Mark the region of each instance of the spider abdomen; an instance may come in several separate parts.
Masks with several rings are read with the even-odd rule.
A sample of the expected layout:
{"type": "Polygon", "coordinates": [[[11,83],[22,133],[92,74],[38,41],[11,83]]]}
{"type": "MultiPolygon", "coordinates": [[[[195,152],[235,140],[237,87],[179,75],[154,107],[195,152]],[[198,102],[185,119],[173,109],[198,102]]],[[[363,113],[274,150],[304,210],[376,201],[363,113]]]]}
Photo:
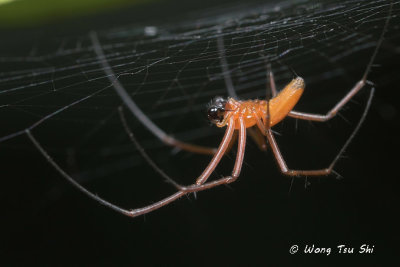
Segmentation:
{"type": "Polygon", "coordinates": [[[230,115],[235,119],[235,129],[238,129],[239,125],[239,118],[243,117],[246,128],[254,126],[257,122],[257,117],[264,121],[264,120],[268,120],[267,125],[271,127],[283,120],[294,107],[299,100],[304,90],[305,86],[304,80],[300,77],[294,79],[282,90],[273,98],[269,100],[254,100],[238,101],[232,98],[228,99],[225,109],[232,112],[230,115]]]}

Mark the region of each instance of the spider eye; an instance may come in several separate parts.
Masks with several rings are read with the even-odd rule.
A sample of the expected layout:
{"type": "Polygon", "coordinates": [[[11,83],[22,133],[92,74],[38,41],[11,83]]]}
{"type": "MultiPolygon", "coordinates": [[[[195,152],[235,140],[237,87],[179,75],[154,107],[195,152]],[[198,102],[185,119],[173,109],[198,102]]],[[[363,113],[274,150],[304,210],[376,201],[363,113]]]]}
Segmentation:
{"type": "Polygon", "coordinates": [[[226,100],[222,97],[219,96],[215,97],[212,101],[212,105],[217,106],[224,107],[226,103],[226,100]]]}
{"type": "Polygon", "coordinates": [[[215,123],[222,122],[224,118],[225,112],[225,107],[227,102],[224,98],[220,97],[215,97],[211,102],[208,109],[208,118],[211,122],[215,123]]]}
{"type": "Polygon", "coordinates": [[[216,106],[210,106],[208,110],[208,119],[214,123],[221,122],[223,121],[224,116],[225,112],[225,108],[216,106]]]}

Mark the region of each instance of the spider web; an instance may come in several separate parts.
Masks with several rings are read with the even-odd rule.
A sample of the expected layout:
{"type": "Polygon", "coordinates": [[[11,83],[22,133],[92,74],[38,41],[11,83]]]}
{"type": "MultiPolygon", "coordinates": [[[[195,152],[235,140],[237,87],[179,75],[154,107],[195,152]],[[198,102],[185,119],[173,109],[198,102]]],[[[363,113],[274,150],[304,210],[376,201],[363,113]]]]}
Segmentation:
{"type": "MultiPolygon", "coordinates": [[[[206,165],[209,158],[177,151],[163,144],[124,104],[128,98],[134,101],[144,115],[167,134],[183,141],[208,146],[218,146],[223,131],[210,126],[205,117],[206,104],[216,95],[226,96],[235,94],[242,99],[265,98],[268,93],[266,76],[267,64],[271,65],[279,89],[291,80],[295,73],[305,79],[307,86],[306,92],[296,109],[307,112],[324,113],[336,103],[363,75],[378,41],[389,13],[390,1],[326,1],[322,2],[304,1],[280,1],[275,3],[221,6],[198,11],[177,19],[170,19],[168,23],[139,24],[100,30],[93,28],[90,33],[58,37],[38,36],[34,42],[20,43],[19,38],[10,38],[2,44],[0,73],[0,144],[2,157],[13,155],[14,165],[25,166],[38,175],[42,172],[27,164],[37,156],[37,148],[29,142],[26,133],[30,132],[47,152],[60,165],[61,169],[83,184],[103,177],[106,184],[124,183],[128,181],[137,186],[142,176],[141,168],[151,168],[132,144],[122,126],[118,111],[121,106],[137,139],[156,163],[174,177],[188,177],[183,183],[190,183],[206,165]],[[117,93],[115,87],[117,82],[123,86],[126,96],[117,93]],[[226,85],[227,76],[232,82],[234,91],[230,93],[226,85]],[[104,57],[96,53],[96,44],[100,47],[104,57]],[[114,80],[108,72],[110,68],[118,80],[114,80]]],[[[356,117],[344,116],[347,120],[338,120],[339,130],[333,131],[331,135],[339,135],[339,143],[346,139],[362,109],[364,99],[361,93],[360,105],[349,104],[356,117]]],[[[395,38],[399,2],[394,1],[391,20],[385,39],[395,38]]],[[[309,135],[306,140],[318,139],[328,144],[331,140],[327,135],[330,130],[323,128],[316,134],[309,135]]],[[[162,178],[153,172],[155,178],[147,179],[147,186],[163,187],[162,178]]],[[[328,158],[332,158],[341,145],[327,144],[328,158]]],[[[293,124],[288,130],[277,128],[284,137],[296,132],[293,124]]],[[[306,132],[314,127],[303,123],[298,127],[306,132]]],[[[229,168],[216,171],[218,175],[229,173],[229,168]]],[[[230,167],[234,160],[232,156],[226,159],[230,167]]],[[[288,155],[290,164],[297,155],[288,155]]],[[[60,176],[58,172],[48,176],[60,176]]],[[[247,167],[256,168],[249,162],[247,167]]],[[[272,161],[271,168],[276,168],[272,161]]]]}

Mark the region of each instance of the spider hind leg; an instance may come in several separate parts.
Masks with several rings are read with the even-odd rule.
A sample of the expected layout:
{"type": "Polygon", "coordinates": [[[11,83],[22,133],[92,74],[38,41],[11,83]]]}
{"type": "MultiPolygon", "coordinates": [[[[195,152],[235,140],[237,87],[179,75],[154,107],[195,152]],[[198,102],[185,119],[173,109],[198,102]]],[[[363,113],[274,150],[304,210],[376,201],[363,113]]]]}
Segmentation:
{"type": "Polygon", "coordinates": [[[328,167],[323,169],[307,170],[293,170],[288,168],[286,162],[283,157],[278,145],[270,128],[266,130],[267,138],[282,173],[289,176],[321,176],[328,175],[333,172],[333,173],[337,173],[333,169],[335,165],[347,148],[359,130],[365,119],[371,105],[371,104],[375,89],[371,88],[368,100],[363,112],[356,126],[347,140],[331,163],[328,167]]]}

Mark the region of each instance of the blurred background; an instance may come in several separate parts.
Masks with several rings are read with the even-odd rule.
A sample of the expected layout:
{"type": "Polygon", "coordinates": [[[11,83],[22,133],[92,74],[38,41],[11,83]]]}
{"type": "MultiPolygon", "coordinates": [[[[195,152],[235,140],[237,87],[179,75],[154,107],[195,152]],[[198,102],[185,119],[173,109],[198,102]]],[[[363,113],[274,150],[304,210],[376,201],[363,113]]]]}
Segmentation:
{"type": "MultiPolygon", "coordinates": [[[[1,232],[0,263],[7,265],[191,265],[197,266],[346,264],[384,265],[394,262],[399,246],[396,242],[398,190],[396,186],[399,142],[397,129],[400,125],[397,101],[400,41],[399,1],[222,1],[140,0],[92,1],[0,0],[0,122],[1,232]],[[98,204],[71,186],[46,160],[32,144],[23,131],[30,128],[34,136],[65,172],[91,191],[125,208],[136,208],[153,203],[175,192],[141,156],[124,131],[118,113],[118,106],[125,106],[114,90],[94,50],[90,33],[95,33],[110,65],[132,98],[150,119],[169,134],[185,141],[208,146],[218,146],[224,131],[208,124],[205,113],[207,103],[216,95],[227,96],[217,42],[223,39],[229,75],[240,98],[264,98],[266,94],[266,64],[271,63],[279,89],[294,77],[291,69],[307,80],[306,92],[296,109],[309,112],[324,112],[334,105],[362,76],[376,46],[388,16],[391,17],[384,41],[368,77],[377,89],[370,112],[360,131],[335,169],[342,177],[300,178],[293,179],[282,176],[270,151],[261,152],[249,138],[242,173],[237,182],[183,198],[168,206],[142,217],[130,219],[98,204]],[[305,245],[312,245],[331,248],[331,255],[312,255],[301,252],[305,245]],[[336,248],[340,244],[356,248],[353,255],[339,255],[336,248]],[[357,250],[363,243],[375,247],[372,254],[360,255],[357,250]],[[288,253],[293,244],[301,249],[295,256],[288,253]]],[[[288,119],[276,127],[277,139],[290,168],[319,168],[327,166],[351,133],[363,111],[371,86],[367,85],[333,121],[322,125],[288,119]]],[[[124,113],[137,139],[157,165],[181,184],[191,184],[209,162],[209,157],[176,150],[162,144],[124,107],[124,113]]],[[[212,179],[231,173],[236,153],[234,148],[222,161],[212,179]]]]}

